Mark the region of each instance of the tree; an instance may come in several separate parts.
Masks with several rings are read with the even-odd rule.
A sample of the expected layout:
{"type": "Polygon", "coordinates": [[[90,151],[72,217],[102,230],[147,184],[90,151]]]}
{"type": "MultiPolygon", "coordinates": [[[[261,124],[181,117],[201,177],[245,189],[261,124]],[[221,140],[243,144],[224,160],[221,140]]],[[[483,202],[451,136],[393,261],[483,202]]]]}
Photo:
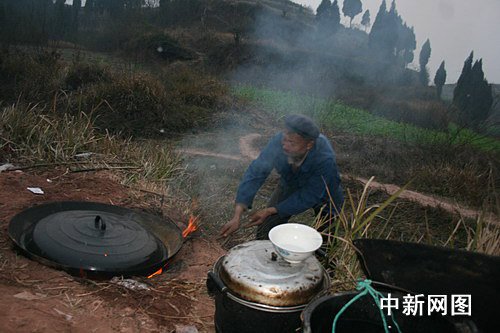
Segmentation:
{"type": "Polygon", "coordinates": [[[353,20],[355,16],[362,12],[362,5],[361,0],[344,0],[343,4],[342,11],[344,15],[350,17],[350,28],[352,25],[352,20],[353,20]]]}
{"type": "Polygon", "coordinates": [[[78,30],[79,17],[79,13],[81,8],[82,3],[81,0],[73,0],[72,10],[71,27],[72,31],[76,33],[78,30]]]}
{"type": "Polygon", "coordinates": [[[328,0],[323,0],[317,8],[316,19],[318,23],[319,30],[323,33],[328,34],[337,30],[340,25],[340,13],[338,5],[337,0],[332,3],[328,0]]]}
{"type": "Polygon", "coordinates": [[[367,9],[364,13],[362,17],[361,24],[362,25],[365,27],[365,31],[367,31],[368,27],[369,27],[371,22],[370,19],[370,11],[367,9]]]}
{"type": "Polygon", "coordinates": [[[85,7],[85,11],[92,12],[96,9],[96,0],[86,0],[84,7],[85,7]]]}
{"type": "Polygon", "coordinates": [[[443,60],[438,69],[436,72],[434,79],[434,83],[436,87],[437,93],[438,98],[441,99],[442,91],[442,89],[446,81],[446,78],[447,74],[445,68],[445,61],[443,60]]]}
{"type": "Polygon", "coordinates": [[[405,23],[402,28],[401,38],[403,47],[402,48],[402,55],[405,66],[414,61],[414,54],[413,52],[416,48],[416,40],[414,31],[413,27],[408,27],[405,23]]]}
{"type": "Polygon", "coordinates": [[[387,11],[386,4],[385,0],[383,0],[380,6],[371,30],[369,36],[369,43],[371,47],[375,47],[383,50],[383,45],[384,31],[386,28],[386,18],[388,14],[387,11]]]}
{"type": "Polygon", "coordinates": [[[65,0],[56,0],[55,5],[55,29],[54,33],[56,38],[58,39],[62,39],[62,36],[63,37],[67,27],[67,23],[66,10],[65,0]]]}
{"type": "Polygon", "coordinates": [[[422,46],[421,51],[419,57],[420,72],[419,75],[420,82],[423,86],[427,86],[429,82],[429,74],[426,67],[430,57],[431,53],[431,48],[429,39],[427,39],[425,43],[422,46]]]}
{"type": "Polygon", "coordinates": [[[322,0],[316,11],[316,20],[321,20],[324,18],[328,17],[331,4],[330,0],[322,0]]]}
{"type": "Polygon", "coordinates": [[[465,126],[476,127],[481,123],[488,118],[493,101],[492,91],[492,87],[484,77],[484,73],[482,69],[482,59],[477,60],[473,66],[473,51],[464,63],[462,71],[454,90],[453,103],[457,108],[458,112],[458,119],[461,124],[465,126]]]}
{"type": "Polygon", "coordinates": [[[330,8],[330,26],[333,32],[337,31],[340,25],[340,11],[337,0],[334,0],[331,7],[330,8]]]}

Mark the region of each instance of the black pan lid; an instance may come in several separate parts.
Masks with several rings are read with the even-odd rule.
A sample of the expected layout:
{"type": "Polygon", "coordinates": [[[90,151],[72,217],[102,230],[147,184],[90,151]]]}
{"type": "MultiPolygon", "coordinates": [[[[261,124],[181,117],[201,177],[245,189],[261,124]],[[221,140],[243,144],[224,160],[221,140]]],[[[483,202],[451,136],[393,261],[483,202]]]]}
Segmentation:
{"type": "Polygon", "coordinates": [[[90,272],[96,275],[149,275],[165,265],[168,258],[177,252],[182,244],[182,236],[178,227],[158,217],[117,206],[88,202],[56,202],[33,207],[21,212],[12,219],[9,225],[9,234],[13,241],[29,256],[43,263],[73,272],[90,272]]]}
{"type": "Polygon", "coordinates": [[[130,218],[132,216],[123,216],[103,211],[87,210],[72,210],[52,214],[38,221],[33,230],[32,241],[27,244],[29,250],[55,262],[63,265],[83,267],[90,269],[100,267],[110,271],[126,267],[137,267],[151,260],[162,260],[166,255],[166,249],[156,237],[130,218]]]}

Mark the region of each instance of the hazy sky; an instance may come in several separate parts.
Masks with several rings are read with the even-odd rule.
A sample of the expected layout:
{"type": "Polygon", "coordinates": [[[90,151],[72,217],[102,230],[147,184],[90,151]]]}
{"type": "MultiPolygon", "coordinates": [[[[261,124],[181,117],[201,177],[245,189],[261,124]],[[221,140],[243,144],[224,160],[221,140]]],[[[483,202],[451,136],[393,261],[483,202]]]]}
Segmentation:
{"type": "MultiPolygon", "coordinates": [[[[445,59],[447,75],[447,83],[454,83],[460,75],[464,61],[471,51],[474,50],[474,59],[482,58],[485,75],[490,83],[500,83],[500,0],[396,0],[396,7],[405,22],[410,26],[414,26],[417,43],[417,48],[415,54],[415,64],[418,64],[418,56],[423,43],[429,37],[431,44],[431,56],[428,66],[430,76],[432,81],[440,62],[445,59]]],[[[382,0],[361,0],[363,4],[363,11],[369,8],[372,24],[382,0]]],[[[291,0],[298,3],[309,6],[315,11],[321,0],[291,0]]],[[[356,17],[355,22],[359,22],[362,14],[356,17]]],[[[344,0],[338,0],[340,9],[344,0]]],[[[387,7],[390,8],[391,0],[387,0],[387,7]]]]}

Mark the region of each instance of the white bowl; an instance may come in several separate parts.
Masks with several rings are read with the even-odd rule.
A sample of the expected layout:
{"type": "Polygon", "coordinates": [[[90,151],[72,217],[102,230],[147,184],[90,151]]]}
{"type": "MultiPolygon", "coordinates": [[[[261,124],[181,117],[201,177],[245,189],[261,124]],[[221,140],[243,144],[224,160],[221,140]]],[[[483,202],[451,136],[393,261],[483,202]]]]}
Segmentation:
{"type": "Polygon", "coordinates": [[[321,234],[313,228],[302,224],[292,223],[286,223],[277,226],[271,229],[268,235],[278,254],[285,260],[291,263],[299,263],[303,261],[313,254],[322,244],[323,240],[321,234]]]}

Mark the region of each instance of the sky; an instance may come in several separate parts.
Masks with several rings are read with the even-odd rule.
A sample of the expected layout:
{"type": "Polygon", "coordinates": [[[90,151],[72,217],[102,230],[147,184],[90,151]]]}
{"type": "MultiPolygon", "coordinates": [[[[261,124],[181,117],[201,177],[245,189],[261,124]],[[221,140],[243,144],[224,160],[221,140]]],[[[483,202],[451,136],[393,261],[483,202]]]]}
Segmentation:
{"type": "MultiPolygon", "coordinates": [[[[428,37],[431,44],[431,55],[428,65],[431,81],[433,80],[436,70],[444,59],[447,73],[447,83],[455,83],[460,75],[464,61],[473,49],[475,59],[483,58],[483,69],[486,79],[491,83],[500,84],[500,0],[396,0],[396,7],[403,20],[410,26],[414,26],[417,43],[414,65],[416,69],[418,65],[418,56],[422,45],[428,37]]],[[[370,9],[371,23],[374,21],[382,0],[362,0],[363,10],[370,9]]],[[[315,11],[321,0],[291,0],[310,7],[315,11]]],[[[342,9],[343,0],[338,0],[340,9],[342,9]]],[[[362,13],[353,22],[359,23],[362,13]]],[[[392,0],[386,0],[389,9],[392,0]]],[[[347,18],[343,23],[348,25],[347,18]]]]}

